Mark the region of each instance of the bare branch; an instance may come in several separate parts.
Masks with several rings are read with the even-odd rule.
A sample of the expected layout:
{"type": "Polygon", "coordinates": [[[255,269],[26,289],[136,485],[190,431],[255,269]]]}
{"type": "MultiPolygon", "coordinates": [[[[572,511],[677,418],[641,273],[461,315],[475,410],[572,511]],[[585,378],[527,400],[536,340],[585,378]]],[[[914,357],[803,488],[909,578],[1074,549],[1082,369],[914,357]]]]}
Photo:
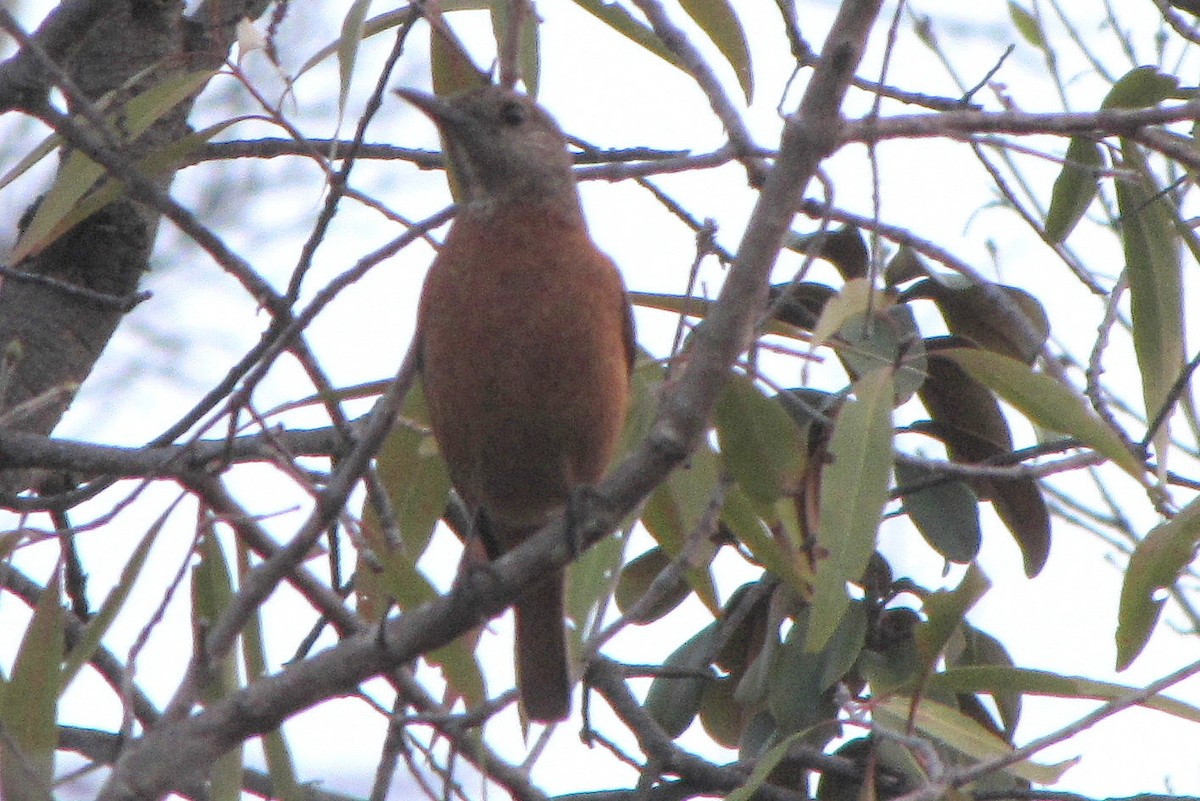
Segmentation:
{"type": "Polygon", "coordinates": [[[941,137],[961,138],[986,133],[1076,135],[1136,135],[1141,128],[1200,119],[1200,99],[1183,104],[1143,109],[1106,109],[1094,112],[1055,113],[956,111],[933,114],[905,115],[847,122],[842,130],[842,142],[878,142],[890,139],[941,137]]]}

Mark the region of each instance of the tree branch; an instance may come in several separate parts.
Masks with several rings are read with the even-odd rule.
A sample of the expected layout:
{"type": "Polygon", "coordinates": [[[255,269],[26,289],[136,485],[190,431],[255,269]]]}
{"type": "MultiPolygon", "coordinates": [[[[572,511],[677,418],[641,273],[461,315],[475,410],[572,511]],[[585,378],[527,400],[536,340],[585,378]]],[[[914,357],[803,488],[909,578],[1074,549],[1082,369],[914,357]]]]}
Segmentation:
{"type": "Polygon", "coordinates": [[[1135,135],[1141,128],[1200,119],[1200,99],[1181,104],[1143,109],[1105,109],[1093,112],[1053,113],[959,111],[862,119],[846,123],[842,130],[842,143],[876,143],[896,138],[964,137],[986,133],[1081,135],[1135,135]]]}
{"type": "MultiPolygon", "coordinates": [[[[814,75],[798,111],[786,124],[779,160],[768,175],[740,252],[711,315],[694,332],[680,376],[666,392],[651,434],[637,452],[596,488],[596,500],[568,533],[559,519],[447,595],[385,623],[378,637],[360,635],[253,685],[194,716],[172,720],[150,733],[120,760],[101,796],[102,801],[122,801],[157,797],[179,781],[201,774],[217,757],[247,738],[278,726],[286,717],[335,695],[347,692],[360,682],[447,643],[484,620],[498,615],[537,577],[562,568],[577,555],[577,542],[589,547],[604,537],[700,442],[731,365],[751,339],[767,302],[767,279],[807,184],[820,162],[839,145],[840,105],[879,7],[879,0],[850,0],[843,4],[824,51],[828,56],[814,75]]],[[[281,556],[270,560],[250,575],[236,608],[251,609],[307,551],[314,533],[324,526],[326,510],[323,503],[281,556]]],[[[242,612],[230,611],[214,626],[210,636],[217,654],[239,628],[242,612]]],[[[344,498],[348,481],[362,467],[349,458],[324,496],[329,503],[344,498]]],[[[365,455],[364,443],[378,444],[374,436],[363,436],[355,453],[365,455]]]]}

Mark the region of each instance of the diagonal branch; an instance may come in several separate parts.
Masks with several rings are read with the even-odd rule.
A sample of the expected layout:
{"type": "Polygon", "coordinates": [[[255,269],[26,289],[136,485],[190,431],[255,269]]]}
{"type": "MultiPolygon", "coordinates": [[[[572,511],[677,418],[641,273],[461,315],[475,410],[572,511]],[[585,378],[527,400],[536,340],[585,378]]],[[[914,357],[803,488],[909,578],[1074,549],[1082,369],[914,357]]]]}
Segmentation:
{"type": "MultiPolygon", "coordinates": [[[[601,539],[678,465],[702,438],[732,363],[750,341],[766,303],[768,277],[808,183],[820,162],[840,145],[840,106],[879,8],[880,0],[849,0],[843,4],[823,51],[827,56],[813,76],[798,112],[787,121],[778,162],[768,175],[740,251],[713,312],[693,333],[680,374],[667,390],[651,433],[639,450],[596,488],[595,501],[568,535],[562,520],[555,521],[522,545],[457,587],[452,593],[387,622],[378,635],[359,635],[263,680],[194,716],[174,718],[150,733],[120,759],[100,797],[103,801],[128,801],[158,797],[179,781],[202,774],[218,757],[247,738],[275,728],[289,716],[333,696],[350,691],[361,682],[449,642],[489,618],[499,615],[534,579],[566,565],[578,552],[573,542],[589,546],[601,539]]],[[[237,603],[253,606],[307,550],[310,537],[324,522],[321,503],[312,520],[285,550],[288,558],[273,557],[248,578],[258,587],[237,603]]],[[[326,495],[331,503],[349,491],[346,482],[360,466],[351,457],[340,468],[326,495]]],[[[209,639],[223,646],[240,627],[239,613],[227,613],[212,629],[209,639]]]]}

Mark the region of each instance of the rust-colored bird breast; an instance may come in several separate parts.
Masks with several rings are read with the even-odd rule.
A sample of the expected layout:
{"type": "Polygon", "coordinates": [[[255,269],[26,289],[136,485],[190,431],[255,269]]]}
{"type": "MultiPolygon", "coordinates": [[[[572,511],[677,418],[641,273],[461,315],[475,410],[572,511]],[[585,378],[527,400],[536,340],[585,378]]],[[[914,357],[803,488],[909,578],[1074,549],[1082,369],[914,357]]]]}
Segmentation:
{"type": "Polygon", "coordinates": [[[423,367],[433,426],[455,484],[469,505],[485,509],[489,516],[510,526],[537,526],[564,504],[573,485],[598,481],[611,460],[626,415],[628,399],[627,302],[622,280],[611,260],[596,248],[582,225],[547,210],[536,219],[522,207],[478,222],[468,217],[457,222],[429,273],[422,300],[420,321],[424,334],[423,367]]]}
{"type": "MultiPolygon", "coordinates": [[[[633,340],[628,301],[619,271],[591,240],[583,218],[564,137],[552,119],[526,97],[491,86],[449,101],[407,89],[400,92],[436,121],[465,194],[460,211],[425,282],[418,316],[422,370],[434,433],[448,465],[454,485],[475,515],[476,530],[493,556],[514,547],[566,504],[574,487],[599,481],[611,461],[626,416],[633,340]]],[[[517,681],[526,714],[535,721],[561,721],[570,710],[570,679],[563,625],[562,576],[554,573],[530,585],[515,603],[517,681]]]]}

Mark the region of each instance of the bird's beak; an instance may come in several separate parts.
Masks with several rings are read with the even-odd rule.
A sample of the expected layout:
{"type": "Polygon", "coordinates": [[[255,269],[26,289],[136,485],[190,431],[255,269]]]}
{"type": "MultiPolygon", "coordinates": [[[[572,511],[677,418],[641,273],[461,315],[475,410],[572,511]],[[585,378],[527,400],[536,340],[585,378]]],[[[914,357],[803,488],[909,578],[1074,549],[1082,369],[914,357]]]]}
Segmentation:
{"type": "Polygon", "coordinates": [[[438,96],[415,89],[402,87],[394,90],[396,94],[411,103],[430,118],[438,126],[460,127],[466,121],[466,115],[453,105],[438,96]]]}

